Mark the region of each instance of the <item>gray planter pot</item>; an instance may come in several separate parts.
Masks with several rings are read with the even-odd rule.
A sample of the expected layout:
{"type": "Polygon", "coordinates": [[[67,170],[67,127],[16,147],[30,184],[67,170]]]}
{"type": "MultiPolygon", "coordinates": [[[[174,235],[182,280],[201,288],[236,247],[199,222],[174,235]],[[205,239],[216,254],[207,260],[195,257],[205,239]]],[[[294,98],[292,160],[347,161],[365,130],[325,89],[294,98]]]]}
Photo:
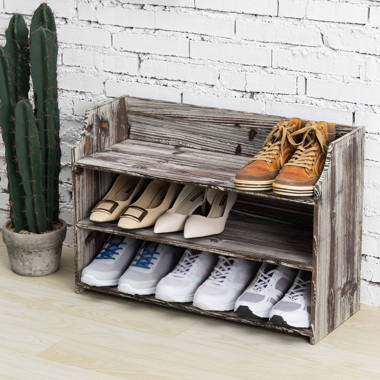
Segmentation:
{"type": "Polygon", "coordinates": [[[56,272],[59,268],[63,242],[66,234],[67,227],[65,222],[61,220],[62,228],[42,234],[21,234],[11,231],[8,227],[10,223],[9,220],[3,227],[2,232],[4,241],[7,247],[11,269],[17,274],[25,276],[44,276],[56,272]]]}

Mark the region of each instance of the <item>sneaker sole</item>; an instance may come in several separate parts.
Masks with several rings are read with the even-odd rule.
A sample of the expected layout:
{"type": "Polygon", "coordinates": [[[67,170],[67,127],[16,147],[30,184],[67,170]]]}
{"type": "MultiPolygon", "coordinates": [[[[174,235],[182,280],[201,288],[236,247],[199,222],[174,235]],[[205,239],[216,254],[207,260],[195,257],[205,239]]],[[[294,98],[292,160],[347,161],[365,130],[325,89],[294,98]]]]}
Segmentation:
{"type": "Polygon", "coordinates": [[[86,275],[85,275],[81,277],[81,282],[91,286],[100,287],[114,286],[118,285],[118,279],[114,280],[99,280],[92,276],[86,275]]]}
{"type": "Polygon", "coordinates": [[[119,283],[118,290],[120,292],[133,295],[151,295],[155,293],[156,287],[143,289],[138,289],[134,288],[128,284],[124,284],[120,285],[119,283]]]}
{"type": "Polygon", "coordinates": [[[295,328],[308,328],[311,326],[300,323],[298,323],[290,324],[283,319],[284,318],[278,315],[273,315],[275,316],[271,317],[269,321],[274,324],[286,327],[295,328]]]}
{"type": "Polygon", "coordinates": [[[261,181],[257,181],[237,180],[235,178],[234,183],[234,187],[239,190],[244,191],[268,191],[272,190],[272,185],[274,181],[274,178],[273,180],[261,181]]]}
{"type": "Polygon", "coordinates": [[[201,302],[193,302],[193,306],[203,310],[216,311],[232,311],[234,307],[234,303],[227,304],[221,305],[217,305],[205,304],[201,302]]]}
{"type": "Polygon", "coordinates": [[[156,292],[155,297],[156,298],[163,301],[167,302],[180,303],[189,303],[193,301],[194,295],[195,294],[190,295],[175,297],[173,297],[166,295],[161,294],[156,292]]]}
{"type": "Polygon", "coordinates": [[[270,319],[266,317],[262,317],[255,314],[250,310],[248,306],[247,306],[241,305],[243,306],[239,306],[234,312],[240,316],[252,319],[256,319],[264,321],[268,321],[270,319]]]}
{"type": "Polygon", "coordinates": [[[313,196],[314,192],[314,186],[295,186],[285,185],[273,183],[273,192],[277,194],[282,195],[300,197],[308,197],[313,196]]]}

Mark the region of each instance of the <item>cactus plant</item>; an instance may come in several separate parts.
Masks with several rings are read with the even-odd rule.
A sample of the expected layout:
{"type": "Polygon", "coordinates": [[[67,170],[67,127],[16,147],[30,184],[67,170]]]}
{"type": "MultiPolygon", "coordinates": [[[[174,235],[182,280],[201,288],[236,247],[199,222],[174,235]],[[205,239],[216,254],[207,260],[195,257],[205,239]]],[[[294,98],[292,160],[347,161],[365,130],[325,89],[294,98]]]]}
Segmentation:
{"type": "Polygon", "coordinates": [[[52,11],[46,4],[41,4],[32,17],[30,44],[28,37],[28,31],[21,15],[13,16],[6,33],[7,42],[5,49],[0,48],[0,124],[6,149],[6,154],[11,204],[11,220],[16,232],[25,229],[31,232],[41,233],[52,228],[53,224],[58,222],[59,204],[58,181],[60,168],[59,119],[57,81],[57,45],[56,28],[52,11]],[[31,105],[27,99],[29,90],[30,66],[32,77],[35,109],[34,113],[31,105]]]}

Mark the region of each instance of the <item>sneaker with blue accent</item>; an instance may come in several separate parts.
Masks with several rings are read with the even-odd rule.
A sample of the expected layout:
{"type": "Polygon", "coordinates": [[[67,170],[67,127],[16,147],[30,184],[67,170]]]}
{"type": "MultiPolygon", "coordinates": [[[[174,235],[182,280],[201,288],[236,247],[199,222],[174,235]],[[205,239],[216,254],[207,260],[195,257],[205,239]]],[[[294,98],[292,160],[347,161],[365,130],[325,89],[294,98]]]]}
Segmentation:
{"type": "Polygon", "coordinates": [[[110,235],[101,250],[92,262],[82,270],[81,279],[82,282],[92,286],[117,286],[119,279],[124,272],[141,245],[141,241],[131,238],[114,235],[110,235]]]}
{"type": "Polygon", "coordinates": [[[171,271],[178,261],[183,250],[182,248],[146,241],[142,245],[135,257],[132,263],[121,277],[119,281],[118,288],[119,292],[135,295],[150,295],[155,293],[158,282],[171,271]]]}

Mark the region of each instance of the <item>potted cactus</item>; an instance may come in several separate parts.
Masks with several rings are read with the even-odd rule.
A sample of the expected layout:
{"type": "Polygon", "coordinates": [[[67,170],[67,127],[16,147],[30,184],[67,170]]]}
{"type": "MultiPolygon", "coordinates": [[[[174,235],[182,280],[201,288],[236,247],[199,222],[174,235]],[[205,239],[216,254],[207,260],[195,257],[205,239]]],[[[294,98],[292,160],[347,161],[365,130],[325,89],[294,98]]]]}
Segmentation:
{"type": "Polygon", "coordinates": [[[30,36],[22,15],[13,15],[6,33],[6,44],[4,48],[0,47],[0,126],[5,147],[10,203],[10,219],[3,228],[3,238],[8,250],[12,270],[20,275],[39,276],[55,272],[59,267],[62,245],[66,232],[66,224],[59,217],[59,199],[58,180],[60,169],[59,114],[57,99],[57,41],[54,17],[50,8],[42,3],[33,16],[30,29],[30,36]],[[28,98],[30,75],[32,79],[34,98],[34,110],[28,98]]]}

